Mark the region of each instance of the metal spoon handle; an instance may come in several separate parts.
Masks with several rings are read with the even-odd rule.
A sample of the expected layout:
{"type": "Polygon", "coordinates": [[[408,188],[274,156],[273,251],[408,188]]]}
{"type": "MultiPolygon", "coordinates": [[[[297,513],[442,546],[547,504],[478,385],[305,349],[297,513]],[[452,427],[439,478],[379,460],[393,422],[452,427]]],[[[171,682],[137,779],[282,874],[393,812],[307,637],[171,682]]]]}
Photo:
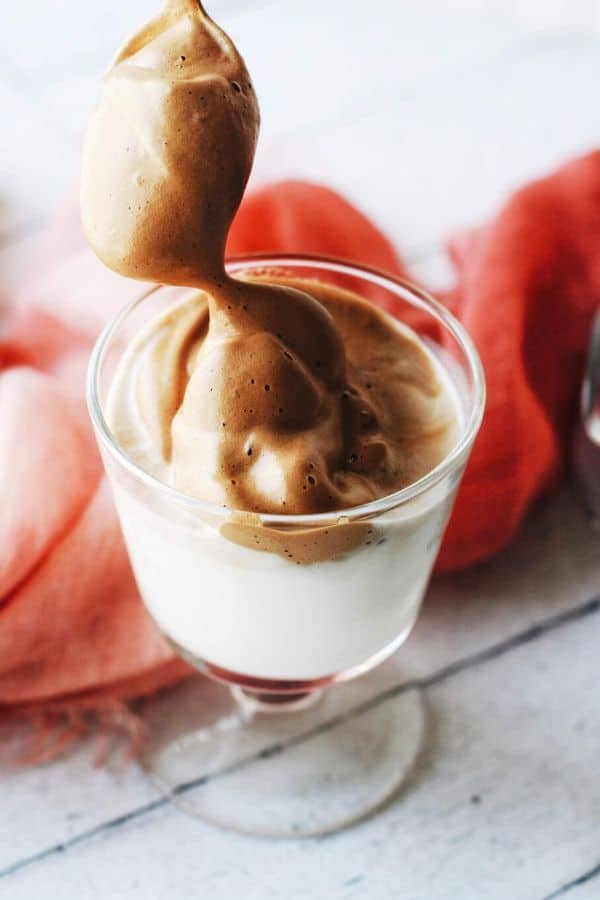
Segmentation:
{"type": "Polygon", "coordinates": [[[581,402],[581,415],[584,426],[591,440],[600,444],[600,423],[594,428],[594,418],[600,418],[600,409],[596,409],[600,404],[600,309],[594,319],[591,333],[587,360],[582,389],[581,402]]]}
{"type": "Polygon", "coordinates": [[[588,514],[591,524],[600,531],[600,309],[593,322],[581,394],[581,415],[575,438],[573,460],[575,476],[579,494],[588,514]]]}

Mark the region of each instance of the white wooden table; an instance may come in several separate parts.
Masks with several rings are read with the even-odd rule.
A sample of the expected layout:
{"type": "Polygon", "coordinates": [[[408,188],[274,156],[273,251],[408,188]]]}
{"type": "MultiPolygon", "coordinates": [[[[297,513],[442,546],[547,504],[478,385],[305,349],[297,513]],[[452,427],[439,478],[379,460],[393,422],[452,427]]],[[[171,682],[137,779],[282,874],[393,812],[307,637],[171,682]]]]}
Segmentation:
{"type": "MultiPolygon", "coordinates": [[[[492,562],[433,585],[418,627],[398,656],[398,688],[387,700],[391,714],[405,684],[424,687],[431,723],[426,750],[410,787],[373,820],[329,838],[290,842],[238,837],[192,821],[161,801],[137,768],[93,769],[91,746],[49,766],[16,773],[0,783],[0,896],[13,900],[210,897],[214,900],[283,900],[357,898],[410,900],[571,897],[582,900],[600,897],[600,599],[600,536],[592,533],[575,498],[568,491],[538,506],[514,544],[492,562]]],[[[214,0],[206,5],[240,43],[255,79],[264,117],[255,179],[292,174],[319,179],[340,188],[382,223],[404,252],[415,273],[437,283],[449,278],[441,243],[450,230],[487,218],[513,186],[600,142],[598,4],[594,2],[502,3],[376,0],[361,4],[347,0],[214,0]]],[[[99,73],[121,37],[155,9],[153,0],[38,0],[6,4],[0,28],[0,302],[7,300],[63,191],[75,180],[80,137],[99,73]]]]}

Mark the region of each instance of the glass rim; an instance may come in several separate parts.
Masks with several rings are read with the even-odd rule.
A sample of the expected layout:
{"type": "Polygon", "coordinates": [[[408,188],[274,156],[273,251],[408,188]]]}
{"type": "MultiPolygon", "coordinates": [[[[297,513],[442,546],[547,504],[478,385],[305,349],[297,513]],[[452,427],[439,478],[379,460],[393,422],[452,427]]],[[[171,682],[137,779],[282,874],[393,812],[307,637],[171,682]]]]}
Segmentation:
{"type": "MultiPolygon", "coordinates": [[[[474,344],[467,331],[446,307],[426,291],[403,278],[373,267],[338,258],[315,254],[308,255],[289,253],[252,253],[229,258],[226,262],[227,269],[237,271],[245,267],[294,266],[320,267],[326,271],[362,278],[399,296],[435,316],[458,343],[466,358],[473,385],[474,399],[460,438],[448,454],[431,470],[415,482],[387,495],[357,506],[314,514],[287,514],[253,513],[263,525],[312,526],[342,519],[353,521],[386,512],[420,496],[440,482],[458,466],[477,435],[484,413],[486,392],[483,368],[474,344]],[[399,293],[398,289],[409,294],[409,299],[399,293]]],[[[222,506],[193,497],[162,481],[138,465],[115,441],[104,415],[98,394],[98,377],[104,354],[114,332],[136,306],[158,291],[178,286],[153,284],[128,304],[103,328],[93,348],[88,365],[86,381],[86,396],[89,413],[96,432],[103,444],[122,466],[137,478],[172,501],[213,517],[224,518],[247,516],[249,511],[222,506]]]]}

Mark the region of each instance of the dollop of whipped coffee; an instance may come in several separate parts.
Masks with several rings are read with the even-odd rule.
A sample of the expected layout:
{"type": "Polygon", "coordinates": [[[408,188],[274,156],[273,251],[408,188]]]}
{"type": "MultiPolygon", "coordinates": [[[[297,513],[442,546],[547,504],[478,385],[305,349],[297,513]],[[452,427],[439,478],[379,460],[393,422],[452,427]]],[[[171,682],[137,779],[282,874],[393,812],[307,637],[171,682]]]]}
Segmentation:
{"type": "MultiPolygon", "coordinates": [[[[162,465],[155,467],[179,489],[196,497],[247,512],[303,514],[344,509],[381,497],[417,479],[438,463],[454,439],[455,410],[442,388],[433,361],[418,341],[366,302],[343,290],[300,280],[275,283],[271,277],[235,279],[225,273],[224,252],[227,233],[245,187],[253,159],[259,121],[258,106],[244,62],[233,45],[195,0],[168,0],[164,10],[123,48],[105,79],[100,103],[91,121],[84,147],[81,201],[83,224],[92,247],[111,268],[127,276],[201,288],[140,337],[136,349],[135,400],[141,422],[162,465]]],[[[117,440],[135,456],[137,439],[130,409],[122,412],[129,424],[120,429],[118,408],[112,422],[117,440]]]]}
{"type": "Polygon", "coordinates": [[[212,285],[222,279],[224,248],[229,227],[241,200],[252,165],[259,126],[258,105],[246,66],[230,39],[208,17],[197,0],[168,0],[162,13],[124,45],[104,78],[100,103],[90,119],[83,147],[80,200],[82,220],[88,241],[100,259],[117,272],[135,278],[180,285],[212,285]]]}

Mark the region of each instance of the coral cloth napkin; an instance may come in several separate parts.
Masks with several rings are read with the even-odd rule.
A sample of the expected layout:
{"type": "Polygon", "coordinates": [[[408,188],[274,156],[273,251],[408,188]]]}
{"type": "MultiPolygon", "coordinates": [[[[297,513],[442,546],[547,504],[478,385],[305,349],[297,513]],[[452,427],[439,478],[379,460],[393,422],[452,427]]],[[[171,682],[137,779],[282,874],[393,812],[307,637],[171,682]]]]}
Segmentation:
{"type": "MultiPolygon", "coordinates": [[[[30,278],[14,301],[0,349],[0,712],[51,710],[70,716],[71,731],[83,727],[73,710],[118,710],[118,702],[176,681],[188,671],[162,642],[139,601],[84,404],[84,373],[90,349],[101,325],[139,291],[139,285],[109,273],[86,248],[74,203],[56,222],[30,278]]],[[[443,546],[439,567],[451,570],[484,559],[504,545],[514,533],[529,503],[559,478],[576,405],[584,345],[592,314],[600,298],[600,151],[573,162],[516,193],[489,225],[452,239],[449,250],[456,270],[456,287],[443,299],[465,324],[479,348],[488,380],[488,408],[443,546]]],[[[404,268],[390,243],[372,223],[331,190],[299,182],[283,182],[263,189],[245,199],[230,237],[228,253],[274,250],[337,255],[400,274],[404,268]]]]}

